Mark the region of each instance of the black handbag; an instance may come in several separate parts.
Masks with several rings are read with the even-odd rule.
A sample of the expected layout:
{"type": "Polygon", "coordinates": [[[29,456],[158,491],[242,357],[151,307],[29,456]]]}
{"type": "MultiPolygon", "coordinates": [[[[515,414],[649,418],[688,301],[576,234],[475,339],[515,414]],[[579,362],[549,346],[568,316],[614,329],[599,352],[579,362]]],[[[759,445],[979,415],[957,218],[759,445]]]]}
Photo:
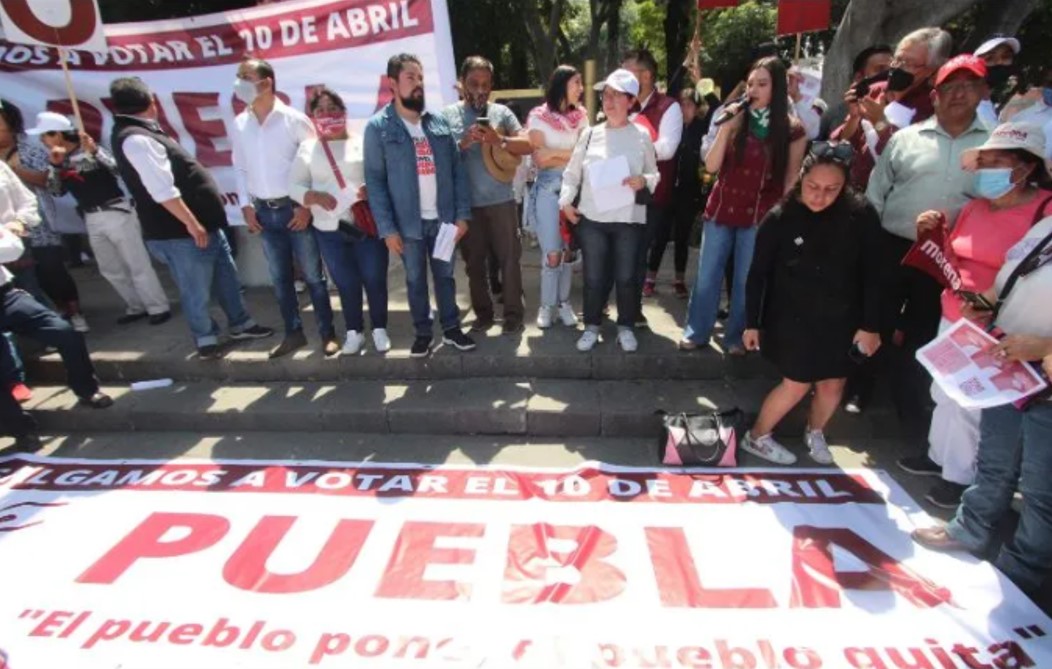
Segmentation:
{"type": "Polygon", "coordinates": [[[658,439],[659,457],[663,465],[672,466],[734,467],[737,463],[736,456],[739,430],[744,421],[744,414],[738,407],[724,411],[712,411],[700,413],[677,413],[657,412],[661,419],[661,432],[658,439]]]}

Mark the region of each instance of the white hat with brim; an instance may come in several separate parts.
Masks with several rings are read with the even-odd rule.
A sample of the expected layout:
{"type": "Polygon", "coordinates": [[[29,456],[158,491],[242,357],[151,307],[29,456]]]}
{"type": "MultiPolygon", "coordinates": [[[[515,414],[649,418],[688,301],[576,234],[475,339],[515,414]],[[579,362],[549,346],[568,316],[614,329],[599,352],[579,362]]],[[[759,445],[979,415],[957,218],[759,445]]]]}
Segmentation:
{"type": "Polygon", "coordinates": [[[979,154],[983,151],[992,150],[1022,150],[1044,160],[1046,139],[1043,129],[1037,125],[1025,123],[1006,123],[996,127],[984,144],[979,147],[962,152],[961,156],[962,164],[966,169],[973,170],[977,168],[979,154]]]}
{"type": "Polygon", "coordinates": [[[1021,50],[1021,45],[1018,39],[1011,37],[1002,36],[989,39],[982,44],[974,51],[973,55],[978,56],[982,56],[992,51],[1002,45],[1007,44],[1017,56],[1021,50]]]}
{"type": "Polygon", "coordinates": [[[25,134],[32,135],[39,135],[50,132],[70,132],[74,130],[73,124],[66,116],[53,112],[41,112],[37,114],[37,125],[33,128],[27,129],[25,134]]]}
{"type": "Polygon", "coordinates": [[[601,91],[608,87],[612,88],[617,91],[631,95],[635,97],[639,95],[639,82],[633,73],[626,69],[618,69],[610,73],[606,80],[595,85],[594,90],[601,91]]]}

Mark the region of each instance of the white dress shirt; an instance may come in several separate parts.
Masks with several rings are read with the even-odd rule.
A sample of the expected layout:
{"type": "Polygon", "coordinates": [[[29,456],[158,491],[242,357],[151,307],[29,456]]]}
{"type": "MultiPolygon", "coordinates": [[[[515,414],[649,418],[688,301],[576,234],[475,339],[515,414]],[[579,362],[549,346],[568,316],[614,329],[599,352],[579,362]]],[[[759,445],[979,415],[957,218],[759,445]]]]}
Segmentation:
{"type": "MultiPolygon", "coordinates": [[[[325,192],[339,199],[341,194],[340,186],[320,140],[310,140],[303,143],[291,168],[289,188],[290,197],[302,205],[307,192],[311,190],[325,192]]],[[[348,191],[356,195],[359,189],[364,183],[364,152],[362,136],[351,134],[348,140],[329,141],[329,147],[344,179],[348,191]]],[[[344,209],[328,211],[318,206],[312,206],[313,226],[321,231],[333,231],[337,229],[339,220],[354,220],[348,207],[358,200],[355,196],[344,209]]]]}
{"type": "MultiPolygon", "coordinates": [[[[24,251],[24,245],[21,239],[5,227],[11,222],[19,221],[28,227],[40,224],[40,217],[36,197],[22,182],[5,162],[0,161],[0,263],[8,263],[19,259],[24,251]]],[[[13,275],[0,264],[0,285],[5,285],[11,281],[13,275]]]]}
{"type": "Polygon", "coordinates": [[[239,197],[242,206],[250,204],[253,198],[276,199],[289,196],[289,174],[294,160],[302,142],[315,136],[313,124],[305,114],[288,106],[279,99],[275,99],[273,108],[261,124],[254,113],[248,108],[236,117],[234,132],[231,137],[233,144],[233,162],[235,169],[239,197]]]}
{"type": "MultiPolygon", "coordinates": [[[[658,135],[657,140],[653,143],[658,161],[665,161],[673,159],[681,141],[683,130],[683,120],[682,109],[678,102],[673,102],[663,115],[658,128],[655,129],[658,135]]],[[[640,103],[640,109],[645,110],[648,104],[653,98],[653,93],[640,103]]]]}
{"type": "Polygon", "coordinates": [[[793,102],[790,98],[791,110],[802,123],[808,139],[813,140],[819,136],[821,124],[821,114],[815,107],[815,102],[813,98],[803,98],[798,102],[793,102]]]}
{"type": "Polygon", "coordinates": [[[145,135],[134,134],[125,138],[122,146],[125,156],[139,176],[146,190],[157,203],[162,203],[182,196],[175,184],[175,179],[165,147],[154,139],[145,135]]]}

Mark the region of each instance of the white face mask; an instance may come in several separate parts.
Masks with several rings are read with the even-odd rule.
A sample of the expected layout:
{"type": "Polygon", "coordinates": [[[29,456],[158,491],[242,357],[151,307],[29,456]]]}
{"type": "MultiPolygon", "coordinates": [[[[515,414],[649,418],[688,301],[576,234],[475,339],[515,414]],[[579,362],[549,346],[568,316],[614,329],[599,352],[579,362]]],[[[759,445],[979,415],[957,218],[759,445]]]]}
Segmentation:
{"type": "Polygon", "coordinates": [[[247,105],[251,105],[258,96],[257,84],[248,80],[237,78],[234,83],[234,93],[237,98],[247,105]]]}

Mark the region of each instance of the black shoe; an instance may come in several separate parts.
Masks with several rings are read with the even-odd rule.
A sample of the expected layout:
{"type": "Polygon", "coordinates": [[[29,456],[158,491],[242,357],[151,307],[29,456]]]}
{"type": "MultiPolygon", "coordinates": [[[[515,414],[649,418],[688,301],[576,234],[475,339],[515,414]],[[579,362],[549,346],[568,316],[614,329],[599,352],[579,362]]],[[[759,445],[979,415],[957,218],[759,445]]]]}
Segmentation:
{"type": "Polygon", "coordinates": [[[646,317],[642,314],[637,317],[634,323],[634,327],[637,329],[648,328],[649,325],[646,317]]]}
{"type": "Polygon", "coordinates": [[[491,318],[489,319],[476,319],[470,327],[470,331],[473,333],[480,333],[488,331],[494,324],[494,320],[491,318]]]}
{"type": "Polygon", "coordinates": [[[925,454],[921,455],[901,458],[897,460],[897,465],[903,470],[912,474],[924,476],[941,476],[942,471],[942,467],[925,454]]]}
{"type": "Polygon", "coordinates": [[[148,323],[153,326],[160,325],[169,321],[171,317],[171,312],[169,311],[151,315],[149,317],[148,323]]]}
{"type": "Polygon", "coordinates": [[[505,321],[502,326],[502,333],[506,335],[517,334],[523,332],[525,327],[522,321],[505,321]]]}
{"type": "Polygon", "coordinates": [[[138,321],[146,318],[149,316],[144,312],[142,313],[130,314],[126,314],[118,318],[116,322],[119,325],[127,325],[138,321]]]}
{"type": "Polygon", "coordinates": [[[285,356],[294,351],[306,346],[308,342],[307,339],[302,331],[296,331],[286,335],[280,344],[269,353],[269,358],[273,359],[285,356]]]}
{"type": "Polygon", "coordinates": [[[730,314],[729,310],[725,309],[719,309],[717,313],[717,319],[722,322],[728,319],[730,314]]]}
{"type": "Polygon", "coordinates": [[[104,409],[113,406],[114,400],[109,396],[101,392],[97,392],[89,397],[79,399],[79,404],[95,409],[104,409]]]}
{"type": "Polygon", "coordinates": [[[210,344],[198,348],[197,354],[199,359],[206,360],[215,360],[222,357],[222,351],[217,344],[210,344]]]}
{"type": "Polygon", "coordinates": [[[471,351],[476,348],[476,344],[473,340],[458,329],[451,329],[443,333],[443,344],[452,345],[460,351],[471,351]]]}
{"type": "Polygon", "coordinates": [[[425,357],[429,354],[431,349],[432,339],[430,336],[416,336],[410,350],[410,357],[415,358],[420,358],[425,357]]]}
{"type": "Polygon", "coordinates": [[[941,480],[936,484],[925,494],[924,499],[936,507],[944,509],[955,509],[959,506],[963,493],[968,486],[963,485],[944,480],[941,480]]]}
{"type": "Polygon", "coordinates": [[[270,328],[258,325],[254,325],[254,326],[236,333],[232,332],[230,334],[230,338],[234,340],[244,340],[268,338],[274,334],[274,330],[270,328]]]}
{"type": "Polygon", "coordinates": [[[39,435],[34,432],[15,437],[13,445],[8,448],[3,450],[4,453],[35,453],[42,449],[44,445],[39,435]]]}

